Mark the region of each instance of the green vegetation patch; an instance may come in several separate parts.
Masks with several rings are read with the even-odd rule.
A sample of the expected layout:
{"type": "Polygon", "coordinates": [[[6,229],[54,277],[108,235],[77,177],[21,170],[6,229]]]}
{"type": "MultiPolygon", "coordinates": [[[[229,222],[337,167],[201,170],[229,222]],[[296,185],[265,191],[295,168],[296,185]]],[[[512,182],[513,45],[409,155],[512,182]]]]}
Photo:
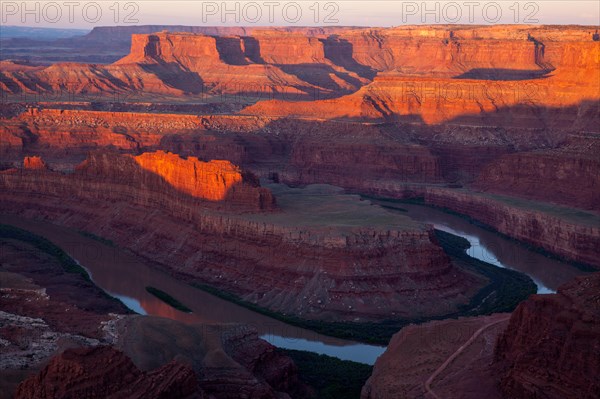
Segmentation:
{"type": "Polygon", "coordinates": [[[218,297],[274,319],[279,320],[285,323],[317,332],[325,335],[372,344],[381,344],[386,345],[393,334],[403,327],[413,322],[409,320],[392,320],[375,323],[335,322],[329,322],[317,320],[304,319],[294,315],[290,315],[273,311],[243,299],[234,294],[221,290],[217,288],[196,282],[191,285],[195,287],[218,297]]]}
{"type": "Polygon", "coordinates": [[[146,286],[146,291],[172,307],[185,313],[192,313],[192,310],[176,299],[167,293],[154,287],[146,286]]]}
{"type": "Polygon", "coordinates": [[[98,236],[90,232],[82,230],[78,231],[78,233],[84,237],[89,238],[111,247],[116,247],[115,243],[111,240],[98,236]]]}
{"type": "Polygon", "coordinates": [[[373,367],[368,365],[351,361],[346,361],[325,355],[321,355],[310,352],[284,349],[277,349],[282,353],[290,357],[297,366],[301,380],[315,390],[315,398],[324,399],[359,399],[362,387],[365,383],[372,373],[373,367]]]}
{"type": "Polygon", "coordinates": [[[80,274],[86,281],[91,281],[90,277],[86,270],[81,266],[65,252],[60,248],[48,240],[30,232],[10,225],[0,224],[0,238],[13,239],[28,243],[37,249],[56,258],[66,272],[71,273],[80,274]]]}
{"type": "MultiPolygon", "coordinates": [[[[493,227],[478,220],[472,217],[455,211],[449,208],[432,204],[426,202],[424,197],[418,197],[398,199],[385,197],[378,197],[365,195],[361,194],[361,197],[372,201],[383,208],[399,211],[405,211],[403,208],[390,205],[388,204],[407,204],[418,205],[438,210],[465,220],[473,225],[491,232],[524,248],[530,251],[535,252],[552,259],[569,264],[584,272],[593,272],[598,271],[598,267],[581,262],[575,261],[551,252],[543,248],[512,237],[499,231],[493,227]]],[[[579,213],[582,218],[587,217],[587,221],[591,220],[587,212],[572,209],[568,211],[573,214],[579,213]]],[[[526,200],[516,199],[512,199],[517,202],[526,200]]],[[[564,210],[571,208],[560,208],[564,210]]],[[[510,205],[507,199],[505,202],[510,205]]],[[[499,198],[492,198],[497,200],[499,198]]]]}
{"type": "MultiPolygon", "coordinates": [[[[23,229],[13,226],[4,224],[0,224],[0,239],[9,239],[21,241],[31,245],[40,251],[54,257],[66,272],[80,275],[85,280],[97,287],[90,277],[87,271],[72,258],[63,250],[50,241],[45,238],[23,229]]],[[[127,312],[131,310],[121,301],[105,292],[102,288],[98,287],[101,293],[107,298],[120,304],[123,308],[122,312],[127,312]]]]}
{"type": "Polygon", "coordinates": [[[507,312],[512,312],[520,302],[537,292],[537,286],[529,276],[514,270],[498,267],[469,256],[465,251],[470,247],[470,243],[464,238],[439,230],[435,230],[435,234],[439,243],[457,266],[471,270],[488,278],[491,282],[478,292],[471,300],[469,304],[465,305],[461,311],[471,316],[507,312]]]}
{"type": "Polygon", "coordinates": [[[512,312],[519,303],[537,291],[537,286],[527,275],[513,270],[501,268],[476,259],[470,256],[465,251],[471,246],[465,238],[436,230],[436,235],[441,246],[451,258],[454,264],[488,278],[490,282],[484,287],[466,304],[457,311],[449,314],[432,317],[407,319],[392,319],[379,322],[330,322],[315,320],[303,319],[294,315],[284,314],[270,310],[243,299],[234,294],[200,283],[191,283],[195,287],[201,289],[211,294],[277,320],[326,335],[371,344],[380,344],[387,345],[391,337],[401,329],[410,324],[420,324],[428,321],[471,316],[485,315],[501,312],[512,312]]]}

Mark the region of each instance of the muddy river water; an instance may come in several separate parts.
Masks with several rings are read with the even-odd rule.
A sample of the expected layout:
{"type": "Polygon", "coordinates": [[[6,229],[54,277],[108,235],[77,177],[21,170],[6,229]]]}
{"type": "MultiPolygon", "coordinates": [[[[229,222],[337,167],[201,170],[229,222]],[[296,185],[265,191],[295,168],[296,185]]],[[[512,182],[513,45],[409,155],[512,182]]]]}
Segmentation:
{"type": "MultiPolygon", "coordinates": [[[[95,283],[111,295],[118,298],[137,313],[165,317],[188,323],[241,323],[253,325],[261,337],[278,347],[309,351],[363,363],[372,364],[386,348],[382,346],[370,345],[330,337],[284,323],[213,296],[148,265],[140,258],[125,250],[108,245],[94,239],[84,236],[73,230],[45,222],[33,221],[13,216],[0,215],[0,223],[11,224],[47,238],[63,249],[87,269],[95,283]],[[146,292],[146,286],[152,286],[172,295],[192,310],[190,314],[178,311],[146,292]]],[[[464,237],[471,242],[470,255],[499,266],[518,270],[530,276],[537,283],[539,293],[550,293],[563,283],[582,273],[571,265],[547,258],[499,235],[471,224],[462,218],[420,205],[393,204],[406,210],[400,211],[416,220],[433,224],[437,228],[464,237]]]]}

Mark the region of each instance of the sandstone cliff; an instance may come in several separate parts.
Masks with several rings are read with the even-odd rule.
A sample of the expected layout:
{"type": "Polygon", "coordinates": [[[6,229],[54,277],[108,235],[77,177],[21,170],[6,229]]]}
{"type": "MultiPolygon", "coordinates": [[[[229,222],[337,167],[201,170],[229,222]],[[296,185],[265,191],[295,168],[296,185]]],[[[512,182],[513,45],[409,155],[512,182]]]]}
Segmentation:
{"type": "Polygon", "coordinates": [[[496,362],[504,369],[501,386],[505,396],[513,398],[536,398],[541,396],[549,398],[596,398],[600,389],[600,274],[596,273],[589,276],[578,278],[562,287],[553,295],[536,295],[524,302],[514,311],[507,328],[498,340],[496,347],[496,362]]]}
{"type": "MultiPolygon", "coordinates": [[[[285,392],[304,392],[303,384],[299,382],[297,370],[291,359],[276,351],[275,347],[260,339],[255,328],[243,325],[198,324],[190,325],[164,318],[133,315],[122,303],[107,295],[59,248],[32,233],[2,224],[0,228],[0,262],[3,266],[0,275],[0,397],[26,398],[193,398],[236,399],[244,395],[269,399],[289,398],[285,392]]],[[[15,224],[15,218],[2,221],[15,224]]]]}
{"type": "Polygon", "coordinates": [[[593,136],[577,136],[570,138],[565,145],[554,149],[517,153],[504,156],[492,162],[483,169],[476,182],[476,186],[484,190],[508,194],[515,194],[534,199],[560,203],[564,205],[600,212],[600,192],[595,188],[600,187],[600,160],[597,155],[600,151],[600,138],[593,136]]]}
{"type": "MultiPolygon", "coordinates": [[[[303,104],[267,103],[250,108],[246,112],[280,114],[378,119],[409,114],[421,115],[428,122],[443,120],[457,116],[460,110],[477,112],[528,102],[532,90],[544,93],[537,98],[543,106],[564,106],[598,93],[574,91],[573,84],[597,78],[591,72],[598,62],[598,48],[592,40],[593,29],[585,27],[534,26],[494,27],[436,26],[431,27],[364,28],[238,29],[212,31],[208,28],[166,32],[149,32],[147,27],[140,27],[132,37],[130,54],[112,65],[57,64],[44,69],[7,69],[0,81],[0,88],[7,93],[137,93],[158,93],[170,95],[263,94],[282,100],[315,100],[359,92],[332,102],[320,101],[317,113],[303,104]],[[451,99],[456,99],[455,93],[457,84],[478,87],[483,93],[477,98],[446,104],[423,104],[423,94],[410,95],[410,101],[404,101],[398,91],[403,85],[434,85],[426,90],[429,94],[439,86],[452,88],[451,99]],[[515,95],[515,80],[528,89],[515,95]],[[489,81],[494,82],[491,102],[489,90],[489,81]],[[368,85],[378,73],[375,85],[368,85]],[[498,91],[507,92],[498,99],[498,91]],[[423,75],[435,80],[422,80],[423,75]]],[[[102,30],[95,30],[87,40],[98,37],[102,30]]]]}
{"type": "MultiPolygon", "coordinates": [[[[378,320],[392,315],[399,318],[424,317],[452,312],[485,284],[484,279],[454,267],[436,242],[432,230],[402,217],[393,217],[384,211],[362,206],[360,201],[343,203],[350,213],[346,216],[336,211],[336,195],[288,196],[280,211],[265,213],[222,213],[224,209],[250,210],[269,209],[268,195],[261,188],[249,187],[243,191],[232,190],[224,201],[205,201],[179,191],[161,177],[136,166],[135,157],[100,153],[93,155],[72,174],[7,170],[0,174],[3,208],[10,212],[45,218],[105,237],[190,279],[214,286],[270,309],[313,319],[342,320],[378,320]],[[357,207],[356,212],[367,212],[364,219],[357,219],[352,207],[357,207]],[[431,294],[437,298],[435,308],[430,305],[431,294]],[[312,201],[306,208],[304,201],[312,201]]],[[[199,164],[195,159],[175,163],[185,169],[188,164],[199,164]]],[[[174,157],[158,155],[162,162],[174,157]]],[[[184,171],[166,175],[173,178],[184,171]]]]}
{"type": "Polygon", "coordinates": [[[599,217],[592,213],[580,213],[576,209],[560,207],[535,202],[531,203],[509,197],[478,195],[450,190],[431,190],[425,194],[425,201],[434,205],[450,209],[473,218],[489,226],[506,235],[570,260],[581,262],[596,267],[600,267],[598,248],[600,248],[600,224],[599,217]]]}
{"type": "MultiPolygon", "coordinates": [[[[195,158],[183,159],[174,154],[161,152],[145,153],[139,156],[121,155],[108,151],[93,152],[83,163],[76,167],[74,179],[68,175],[57,173],[44,174],[39,180],[37,189],[29,185],[33,183],[27,177],[38,179],[29,175],[14,175],[15,189],[28,187],[59,195],[62,189],[66,189],[76,196],[91,199],[107,198],[113,195],[124,200],[129,199],[142,204],[162,203],[167,207],[188,206],[193,208],[194,204],[206,207],[227,209],[231,208],[240,211],[268,210],[274,208],[274,198],[268,190],[260,187],[255,177],[244,172],[227,161],[202,162],[195,158]],[[102,188],[108,189],[112,184],[122,187],[115,193],[102,192],[102,188]],[[69,180],[79,181],[80,184],[69,187],[69,180]],[[66,187],[52,186],[56,182],[66,187]],[[85,191],[94,187],[96,191],[85,191]]],[[[11,173],[4,175],[10,179],[11,173]]]]}
{"type": "Polygon", "coordinates": [[[45,170],[48,168],[46,164],[42,158],[38,156],[34,156],[30,157],[25,157],[23,164],[24,169],[35,170],[45,170]]]}
{"type": "MultiPolygon", "coordinates": [[[[422,29],[398,28],[364,31],[351,31],[341,40],[355,52],[342,59],[377,72],[373,82],[354,93],[334,99],[324,99],[311,104],[278,100],[264,101],[246,108],[243,112],[249,114],[274,114],[317,118],[325,115],[329,118],[371,120],[396,120],[434,124],[445,122],[469,121],[473,124],[512,126],[558,125],[566,115],[543,115],[545,109],[553,108],[574,107],[578,109],[567,115],[570,120],[590,108],[579,105],[599,98],[597,73],[599,48],[592,40],[592,31],[584,29],[567,29],[562,37],[555,27],[476,28],[452,30],[428,27],[422,29]]],[[[330,53],[339,53],[344,48],[334,40],[330,53]]]]}
{"type": "Polygon", "coordinates": [[[194,157],[183,159],[175,154],[158,151],[153,153],[144,153],[138,156],[118,156],[108,153],[97,153],[91,156],[83,163],[77,167],[77,171],[85,176],[100,179],[107,179],[114,182],[127,182],[135,184],[136,188],[151,187],[153,191],[178,192],[193,198],[210,201],[216,204],[223,202],[242,209],[255,210],[266,210],[274,208],[274,198],[268,190],[260,187],[257,179],[250,173],[242,172],[240,168],[227,161],[217,161],[203,162],[194,157]]]}
{"type": "Polygon", "coordinates": [[[375,185],[370,192],[379,195],[398,198],[422,198],[426,203],[465,215],[494,229],[503,234],[568,260],[584,263],[595,268],[600,268],[598,247],[600,249],[600,219],[596,213],[584,212],[571,208],[499,195],[480,193],[464,189],[452,189],[422,185],[399,184],[392,182],[381,182],[379,186],[375,185]]]}

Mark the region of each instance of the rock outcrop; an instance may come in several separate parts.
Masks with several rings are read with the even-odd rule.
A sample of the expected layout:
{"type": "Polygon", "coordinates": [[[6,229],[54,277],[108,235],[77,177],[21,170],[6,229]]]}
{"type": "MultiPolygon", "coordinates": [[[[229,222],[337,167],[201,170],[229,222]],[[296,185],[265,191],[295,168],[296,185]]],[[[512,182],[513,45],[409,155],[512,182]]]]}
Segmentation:
{"type": "Polygon", "coordinates": [[[567,206],[600,212],[600,192],[595,188],[600,187],[600,160],[597,155],[600,151],[600,138],[593,136],[570,137],[565,145],[555,149],[521,152],[503,156],[487,165],[481,172],[476,181],[476,186],[484,190],[512,195],[518,195],[528,198],[550,202],[555,202],[567,206]]]}
{"type": "Polygon", "coordinates": [[[77,171],[85,176],[100,179],[107,179],[114,182],[128,182],[136,185],[140,191],[145,187],[149,187],[152,191],[177,192],[189,197],[212,202],[218,204],[222,202],[242,210],[266,210],[275,208],[275,201],[269,190],[261,188],[257,178],[227,161],[217,161],[203,162],[194,157],[184,159],[175,154],[159,151],[152,153],[146,153],[136,156],[120,156],[109,153],[95,153],[77,167],[77,171]]]}
{"type": "MultiPolygon", "coordinates": [[[[287,398],[286,392],[304,392],[305,388],[299,381],[296,367],[291,359],[276,351],[275,347],[260,339],[256,329],[245,325],[196,324],[192,325],[159,317],[132,315],[122,303],[110,297],[78,270],[73,270],[75,263],[57,247],[26,231],[2,224],[0,228],[0,264],[0,344],[0,397],[26,398],[154,398],[197,398],[236,399],[244,395],[266,399],[287,398]]],[[[9,218],[1,221],[20,224],[9,218]]]]}
{"type": "MultiPolygon", "coordinates": [[[[268,190],[260,187],[258,180],[250,173],[243,172],[228,161],[201,162],[196,158],[183,159],[174,154],[160,151],[152,153],[145,153],[138,156],[122,155],[108,151],[93,153],[82,163],[76,167],[75,173],[80,184],[67,188],[69,175],[48,173],[43,175],[36,190],[40,190],[59,195],[61,189],[66,189],[73,195],[83,198],[119,197],[124,200],[130,198],[141,204],[162,203],[167,207],[176,207],[182,204],[192,207],[196,204],[200,206],[245,211],[267,210],[275,208],[274,198],[268,190]],[[99,189],[103,186],[108,190],[112,183],[114,187],[121,185],[120,194],[99,191],[85,193],[91,187],[99,189]],[[54,183],[60,184],[52,189],[54,183]]],[[[27,177],[17,184],[18,177],[13,188],[19,190],[27,189],[27,177]]],[[[13,171],[8,171],[5,176],[9,177],[13,171]]]]}
{"type": "Polygon", "coordinates": [[[171,359],[190,365],[197,375],[199,386],[208,398],[235,399],[242,397],[271,399],[290,398],[286,393],[302,387],[298,379],[297,369],[292,360],[276,351],[275,347],[258,338],[256,330],[248,326],[231,324],[227,325],[196,324],[188,325],[167,319],[152,317],[135,316],[121,322],[119,326],[121,338],[117,345],[133,362],[136,366],[145,371],[155,370],[171,359]],[[156,350],[157,346],[161,348],[160,354],[156,350]],[[136,343],[142,338],[143,344],[136,343]],[[178,339],[172,340],[175,335],[178,339]]]}
{"type": "MultiPolygon", "coordinates": [[[[166,266],[169,270],[190,280],[213,286],[275,311],[293,314],[311,319],[365,321],[393,317],[409,318],[451,313],[486,283],[483,278],[455,267],[437,244],[432,229],[401,216],[393,217],[385,211],[332,191],[316,191],[301,195],[293,191],[286,193],[279,211],[257,212],[272,209],[272,197],[266,189],[250,186],[242,191],[232,190],[223,201],[208,201],[183,193],[156,174],[140,168],[133,156],[103,152],[94,154],[71,174],[55,172],[36,173],[11,170],[0,173],[3,206],[8,212],[44,218],[102,236],[166,266]],[[430,294],[436,297],[436,307],[431,307],[430,294]],[[342,204],[347,214],[334,209],[342,204]],[[364,219],[357,219],[356,214],[364,214],[364,219]]],[[[159,153],[141,157],[169,159],[175,156],[159,153]]],[[[190,159],[176,163],[183,168],[200,162],[190,159]]],[[[169,179],[179,174],[168,172],[169,179]]]]}
{"type": "MultiPolygon", "coordinates": [[[[277,98],[277,103],[262,103],[247,109],[249,113],[300,115],[378,119],[394,116],[419,115],[428,122],[446,120],[466,111],[477,113],[521,103],[530,103],[531,86],[537,91],[544,90],[544,94],[537,93],[536,103],[546,106],[572,105],[597,93],[573,90],[572,83],[595,77],[590,72],[597,64],[597,47],[592,40],[593,29],[582,27],[529,26],[525,27],[476,27],[436,26],[432,27],[362,28],[319,28],[229,29],[201,28],[150,32],[148,26],[135,29],[114,28],[113,31],[144,32],[132,34],[130,54],[111,65],[60,63],[43,69],[23,67],[19,70],[7,69],[0,81],[0,88],[9,94],[28,93],[122,93],[126,92],[199,96],[221,94],[266,95],[257,99],[277,98]],[[441,87],[446,91],[451,86],[451,101],[422,101],[441,87]],[[479,86],[482,92],[475,98],[467,98],[467,90],[457,99],[455,95],[457,85],[464,87],[479,86]],[[348,95],[338,100],[320,101],[318,107],[308,107],[304,104],[286,103],[290,100],[315,100],[348,95]],[[414,94],[415,86],[434,85],[425,90],[428,94],[414,94]],[[481,82],[495,81],[490,101],[489,85],[481,82]],[[523,81],[528,90],[522,94],[523,81]],[[506,94],[497,98],[498,90],[506,94]],[[369,85],[377,74],[375,85],[369,85]]],[[[99,28],[80,42],[93,41],[103,32],[99,28]]]]}
{"type": "Polygon", "coordinates": [[[393,336],[386,350],[376,361],[372,374],[363,387],[361,399],[412,399],[427,397],[475,399],[482,398],[501,399],[502,395],[497,386],[498,378],[491,366],[494,356],[494,344],[499,334],[505,329],[508,322],[508,314],[495,314],[490,316],[450,319],[407,326],[393,336]]]}
{"type": "Polygon", "coordinates": [[[151,372],[141,372],[123,353],[108,346],[100,346],[94,348],[70,349],[55,357],[50,362],[39,374],[28,379],[20,384],[16,391],[15,398],[76,398],[86,399],[111,397],[112,398],[200,398],[205,397],[199,389],[196,375],[189,366],[173,362],[151,372]]]}
{"type": "Polygon", "coordinates": [[[517,307],[510,317],[502,314],[482,317],[439,321],[406,327],[393,337],[386,351],[377,361],[372,375],[363,388],[362,399],[416,398],[426,395],[447,398],[501,398],[530,399],[542,397],[549,398],[595,398],[600,390],[599,380],[600,372],[600,272],[578,278],[561,287],[556,294],[532,296],[517,307]]]}
{"type": "Polygon", "coordinates": [[[33,170],[44,170],[48,169],[47,165],[46,164],[42,158],[38,156],[34,156],[30,157],[25,157],[24,160],[23,165],[24,169],[33,170]]]}
{"type": "Polygon", "coordinates": [[[523,303],[513,312],[508,327],[500,337],[496,346],[496,362],[502,369],[501,389],[506,397],[515,398],[537,398],[542,396],[548,398],[596,398],[600,388],[600,273],[578,278],[562,287],[553,295],[535,295],[523,303]]]}

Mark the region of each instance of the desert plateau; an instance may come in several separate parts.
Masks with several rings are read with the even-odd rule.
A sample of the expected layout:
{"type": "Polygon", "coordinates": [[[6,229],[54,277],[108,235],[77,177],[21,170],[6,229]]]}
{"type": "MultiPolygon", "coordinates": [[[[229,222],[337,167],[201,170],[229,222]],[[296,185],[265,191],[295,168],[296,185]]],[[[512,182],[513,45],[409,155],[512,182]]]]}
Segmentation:
{"type": "MultiPolygon", "coordinates": [[[[207,399],[540,399],[600,399],[600,17],[590,23],[372,24],[368,11],[353,24],[182,24],[165,2],[153,2],[164,23],[38,27],[4,23],[0,34],[0,399],[202,398],[207,399]]],[[[18,4],[3,6],[3,18],[17,15],[18,4]]]]}

